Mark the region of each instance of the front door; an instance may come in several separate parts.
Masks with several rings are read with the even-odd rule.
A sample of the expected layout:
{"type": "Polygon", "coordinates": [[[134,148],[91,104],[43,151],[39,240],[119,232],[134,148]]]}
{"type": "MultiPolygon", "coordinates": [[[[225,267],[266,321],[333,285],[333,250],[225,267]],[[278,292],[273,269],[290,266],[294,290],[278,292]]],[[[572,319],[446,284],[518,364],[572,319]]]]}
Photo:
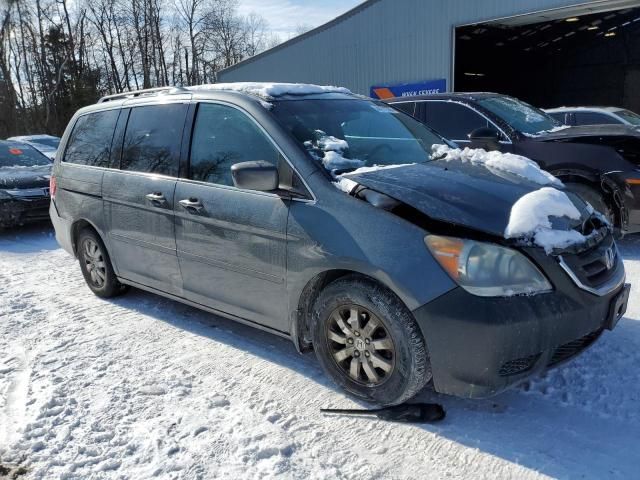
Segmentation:
{"type": "Polygon", "coordinates": [[[279,152],[263,130],[245,113],[233,107],[212,103],[201,103],[198,107],[192,136],[188,179],[179,180],[176,188],[175,199],[176,240],[178,256],[183,278],[184,296],[193,301],[280,331],[289,331],[287,315],[288,308],[285,284],[286,262],[286,229],[288,214],[288,201],[270,193],[242,190],[234,187],[230,169],[233,164],[246,161],[263,160],[277,165],[280,160],[279,152]]]}
{"type": "Polygon", "coordinates": [[[120,277],[176,295],[182,294],[182,283],[176,251],[174,212],[174,197],[178,173],[182,137],[188,104],[184,103],[165,104],[135,107],[131,109],[126,128],[120,163],[120,170],[108,170],[103,177],[103,198],[111,256],[120,277]]]}

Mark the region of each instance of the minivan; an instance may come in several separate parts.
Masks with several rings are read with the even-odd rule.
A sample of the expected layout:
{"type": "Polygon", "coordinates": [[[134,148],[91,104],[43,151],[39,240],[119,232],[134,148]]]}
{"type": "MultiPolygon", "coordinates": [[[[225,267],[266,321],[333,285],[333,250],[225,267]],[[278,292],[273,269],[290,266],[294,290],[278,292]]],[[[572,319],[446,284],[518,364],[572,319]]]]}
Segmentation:
{"type": "Polygon", "coordinates": [[[122,294],[131,285],[291,339],[300,352],[314,350],[323,369],[337,384],[355,396],[385,406],[409,400],[427,384],[439,392],[472,398],[487,397],[581,353],[624,315],[629,294],[623,263],[605,218],[540,169],[527,176],[534,162],[516,157],[484,163],[455,158],[461,151],[414,118],[385,104],[353,94],[341,88],[308,85],[243,83],[147,90],[110,96],[77,112],[68,125],[53,168],[51,214],[59,244],[78,259],[87,285],[96,295],[107,298],[122,294]],[[530,195],[558,197],[566,203],[568,215],[549,215],[547,227],[517,236],[504,235],[524,198],[535,212],[530,195]],[[537,239],[544,233],[585,240],[543,246],[537,239]]]}

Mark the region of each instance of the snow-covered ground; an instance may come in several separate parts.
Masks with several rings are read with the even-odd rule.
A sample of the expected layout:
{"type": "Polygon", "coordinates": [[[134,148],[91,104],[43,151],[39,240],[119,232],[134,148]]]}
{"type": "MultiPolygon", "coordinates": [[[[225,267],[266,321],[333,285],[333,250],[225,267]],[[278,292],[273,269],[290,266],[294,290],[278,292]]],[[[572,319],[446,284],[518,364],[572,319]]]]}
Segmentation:
{"type": "MultiPolygon", "coordinates": [[[[448,414],[446,421],[430,426],[391,424],[364,418],[324,417],[319,407],[351,407],[357,404],[338,390],[323,375],[313,355],[299,356],[290,342],[162,298],[136,290],[111,302],[91,295],[74,260],[58,248],[50,230],[40,226],[0,234],[0,473],[22,466],[25,478],[190,478],[328,478],[521,478],[636,478],[640,469],[640,297],[636,286],[626,318],[581,358],[520,388],[486,401],[467,401],[423,392],[418,399],[443,402],[448,414]]],[[[640,286],[640,236],[621,243],[630,281],[640,286]]]]}

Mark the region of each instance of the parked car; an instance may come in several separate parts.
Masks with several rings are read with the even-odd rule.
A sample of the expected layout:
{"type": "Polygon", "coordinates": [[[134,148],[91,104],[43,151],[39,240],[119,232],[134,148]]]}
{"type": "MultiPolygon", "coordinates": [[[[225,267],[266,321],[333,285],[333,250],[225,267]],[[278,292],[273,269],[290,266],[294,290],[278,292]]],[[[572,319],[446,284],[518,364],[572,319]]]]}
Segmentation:
{"type": "Polygon", "coordinates": [[[60,141],[59,137],[43,134],[38,135],[17,136],[6,139],[10,141],[17,141],[29,144],[31,146],[46,156],[51,160],[54,160],[60,141]]]}
{"type": "Polygon", "coordinates": [[[389,99],[387,102],[413,115],[449,139],[464,147],[482,148],[518,154],[534,160],[543,168],[561,179],[569,190],[576,192],[610,219],[622,233],[640,233],[640,131],[628,127],[615,125],[574,127],[564,126],[550,115],[515,98],[492,93],[452,93],[417,97],[389,99]]]}
{"type": "Polygon", "coordinates": [[[634,127],[640,127],[640,115],[629,110],[616,107],[559,107],[561,108],[547,109],[545,111],[554,118],[565,125],[574,126],[597,125],[624,125],[634,127]]]}
{"type": "MultiPolygon", "coordinates": [[[[52,175],[51,215],[59,244],[76,257],[89,288],[100,297],[113,297],[132,285],[291,339],[300,351],[314,350],[325,372],[349,393],[381,405],[405,402],[430,381],[437,391],[467,397],[487,397],[580,353],[623,315],[629,294],[622,262],[607,223],[576,196],[507,171],[442,157],[447,141],[411,117],[388,106],[332,87],[267,84],[223,84],[197,88],[152,90],[112,96],[77,112],[66,129],[52,175]],[[553,248],[551,254],[524,237],[504,238],[514,204],[527,196],[552,193],[565,198],[574,219],[554,217],[552,233],[569,238],[584,238],[584,242],[553,248]]],[[[560,182],[535,167],[544,183],[560,182]]]]}
{"type": "Polygon", "coordinates": [[[0,228],[11,227],[31,222],[49,219],[49,184],[52,165],[48,158],[27,144],[18,142],[0,141],[0,228]]]}

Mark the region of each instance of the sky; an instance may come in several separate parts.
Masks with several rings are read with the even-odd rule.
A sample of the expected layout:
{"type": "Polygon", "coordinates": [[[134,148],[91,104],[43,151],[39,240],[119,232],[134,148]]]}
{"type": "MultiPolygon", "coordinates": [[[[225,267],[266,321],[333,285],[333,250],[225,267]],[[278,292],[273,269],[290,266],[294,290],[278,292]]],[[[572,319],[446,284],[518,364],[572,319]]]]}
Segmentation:
{"type": "Polygon", "coordinates": [[[295,34],[299,26],[316,27],[329,21],[363,2],[363,0],[239,0],[239,13],[246,15],[252,12],[259,14],[268,22],[270,30],[279,36],[282,40],[286,40],[295,34]]]}

